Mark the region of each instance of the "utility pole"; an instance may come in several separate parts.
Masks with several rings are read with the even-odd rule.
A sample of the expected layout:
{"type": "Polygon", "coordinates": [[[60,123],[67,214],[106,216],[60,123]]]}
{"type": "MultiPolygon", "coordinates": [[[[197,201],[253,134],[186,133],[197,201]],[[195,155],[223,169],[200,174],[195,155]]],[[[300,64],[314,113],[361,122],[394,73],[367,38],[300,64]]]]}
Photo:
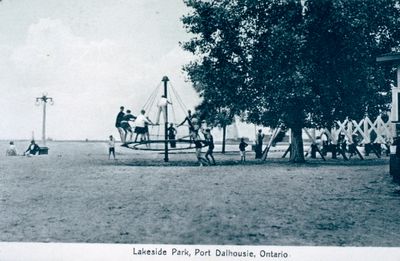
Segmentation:
{"type": "MultiPolygon", "coordinates": [[[[164,161],[167,162],[169,161],[168,152],[168,102],[165,109],[166,110],[165,115],[165,151],[164,156],[165,154],[164,161]]],[[[169,80],[167,76],[164,76],[162,79],[162,80],[164,83],[164,94],[165,98],[168,98],[167,93],[168,95],[167,86],[168,88],[167,84],[169,80]]]]}
{"type": "Polygon", "coordinates": [[[42,130],[42,140],[44,146],[46,143],[46,106],[48,102],[51,106],[52,105],[54,104],[53,99],[52,97],[48,97],[47,94],[48,93],[42,93],[44,94],[40,97],[37,97],[36,99],[36,103],[34,103],[38,106],[42,104],[43,104],[43,111],[42,130]]]}

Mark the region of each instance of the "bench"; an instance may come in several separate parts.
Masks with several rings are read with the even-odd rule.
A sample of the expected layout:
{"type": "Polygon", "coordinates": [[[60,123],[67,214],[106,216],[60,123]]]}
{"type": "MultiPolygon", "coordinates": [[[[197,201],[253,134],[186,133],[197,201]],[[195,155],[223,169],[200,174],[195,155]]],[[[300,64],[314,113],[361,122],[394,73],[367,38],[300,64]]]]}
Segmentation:
{"type": "Polygon", "coordinates": [[[39,147],[39,153],[37,154],[42,155],[47,155],[48,153],[49,148],[47,147],[39,147]]]}

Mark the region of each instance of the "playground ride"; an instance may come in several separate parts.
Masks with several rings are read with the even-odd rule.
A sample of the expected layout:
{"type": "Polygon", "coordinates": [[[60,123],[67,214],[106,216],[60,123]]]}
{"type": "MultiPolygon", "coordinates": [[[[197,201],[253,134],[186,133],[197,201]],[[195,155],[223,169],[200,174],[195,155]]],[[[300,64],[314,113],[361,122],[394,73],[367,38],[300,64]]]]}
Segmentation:
{"type": "MultiPolygon", "coordinates": [[[[187,108],[171,83],[167,83],[171,80],[166,76],[164,76],[161,81],[152,92],[151,94],[143,106],[142,109],[146,111],[146,115],[151,119],[155,119],[158,113],[157,102],[162,95],[170,102],[166,106],[163,120],[163,124],[148,124],[148,135],[144,135],[142,140],[140,140],[137,134],[134,141],[126,142],[123,146],[131,149],[149,151],[164,152],[164,161],[169,162],[169,151],[177,151],[194,149],[194,143],[189,132],[184,129],[188,129],[188,125],[181,125],[179,128],[175,127],[179,124],[176,120],[176,113],[174,105],[178,104],[181,110],[181,115],[187,116],[187,108]],[[175,135],[171,136],[169,132],[169,127],[173,127],[176,131],[175,135]],[[171,109],[172,118],[169,122],[169,108],[171,109]],[[163,91],[161,87],[161,83],[163,83],[163,91]],[[171,93],[167,91],[171,89],[171,93]],[[185,135],[179,135],[183,133],[185,135]]],[[[194,120],[193,124],[200,132],[200,123],[194,120]]],[[[207,146],[204,140],[201,140],[203,147],[207,146]]]]}

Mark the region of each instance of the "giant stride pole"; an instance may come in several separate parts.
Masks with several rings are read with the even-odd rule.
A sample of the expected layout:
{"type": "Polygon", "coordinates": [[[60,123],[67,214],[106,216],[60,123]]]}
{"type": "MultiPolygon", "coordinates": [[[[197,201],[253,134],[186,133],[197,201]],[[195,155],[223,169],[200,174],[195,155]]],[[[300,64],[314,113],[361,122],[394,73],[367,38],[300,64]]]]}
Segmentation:
{"type": "Polygon", "coordinates": [[[42,140],[44,146],[46,143],[46,106],[49,101],[50,106],[51,105],[53,105],[53,98],[47,96],[47,93],[45,93],[40,97],[36,97],[36,105],[39,106],[42,104],[43,104],[43,112],[42,131],[42,140]]]}
{"type": "MultiPolygon", "coordinates": [[[[165,109],[165,146],[164,161],[167,162],[169,161],[168,152],[168,102],[165,109]]],[[[164,76],[162,80],[164,83],[164,94],[165,98],[168,98],[167,94],[168,94],[167,88],[167,84],[169,80],[167,76],[164,76]]]]}
{"type": "Polygon", "coordinates": [[[44,102],[43,105],[43,113],[42,130],[42,139],[43,145],[46,145],[46,102],[44,102]]]}

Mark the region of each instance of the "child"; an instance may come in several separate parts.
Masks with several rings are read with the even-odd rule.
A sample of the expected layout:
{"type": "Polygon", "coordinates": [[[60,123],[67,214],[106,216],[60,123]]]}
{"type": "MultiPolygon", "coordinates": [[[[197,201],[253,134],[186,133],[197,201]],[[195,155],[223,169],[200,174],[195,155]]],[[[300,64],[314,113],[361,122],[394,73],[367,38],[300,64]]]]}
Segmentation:
{"type": "Polygon", "coordinates": [[[112,135],[109,136],[108,145],[109,150],[108,159],[112,158],[111,157],[111,153],[113,156],[114,160],[116,159],[115,154],[115,140],[112,135]]]}
{"type": "Polygon", "coordinates": [[[13,141],[10,141],[9,145],[10,143],[10,145],[8,149],[6,151],[6,156],[17,156],[17,153],[16,148],[13,141]]]}
{"type": "Polygon", "coordinates": [[[159,109],[158,108],[158,112],[156,120],[156,125],[158,125],[160,120],[160,116],[163,112],[164,122],[166,122],[167,112],[167,108],[168,104],[172,105],[172,103],[167,99],[165,95],[162,95],[157,105],[159,109]]]}
{"type": "Polygon", "coordinates": [[[261,159],[262,157],[263,140],[265,135],[263,134],[261,129],[259,129],[258,132],[256,139],[255,154],[256,154],[255,157],[257,159],[261,159]]]}
{"type": "Polygon", "coordinates": [[[28,148],[25,152],[24,155],[28,156],[29,158],[29,156],[39,154],[40,148],[35,142],[36,141],[32,140],[28,148]]]}
{"type": "Polygon", "coordinates": [[[125,144],[127,141],[127,137],[129,131],[130,134],[130,139],[129,137],[130,142],[132,140],[132,136],[133,134],[132,129],[129,123],[129,121],[133,121],[137,118],[133,115],[132,115],[130,110],[127,110],[127,112],[123,117],[121,122],[121,126],[125,132],[124,141],[125,144]]]}
{"type": "MultiPolygon", "coordinates": [[[[187,122],[189,131],[190,144],[190,148],[191,146],[193,141],[194,133],[194,127],[192,122],[193,118],[192,113],[191,115],[191,110],[188,110],[188,114],[183,121],[179,124],[176,126],[178,127],[182,126],[185,122],[187,122]]],[[[183,137],[184,138],[188,136],[183,137]]]]}
{"type": "Polygon", "coordinates": [[[175,128],[174,128],[172,123],[170,123],[170,127],[167,129],[168,133],[168,138],[170,141],[170,147],[172,148],[176,148],[176,134],[177,132],[175,128]]]}
{"type": "Polygon", "coordinates": [[[245,162],[246,160],[245,161],[245,156],[246,148],[248,145],[245,141],[244,143],[244,138],[241,138],[241,141],[239,145],[240,152],[241,158],[241,162],[245,162]]]}
{"type": "Polygon", "coordinates": [[[201,156],[202,142],[198,133],[199,132],[194,132],[193,134],[193,138],[195,146],[196,152],[196,156],[200,167],[204,165],[209,165],[209,163],[206,159],[201,156]]]}
{"type": "Polygon", "coordinates": [[[213,154],[214,144],[213,137],[209,128],[208,127],[205,131],[205,135],[207,146],[208,144],[208,149],[205,155],[205,157],[211,165],[216,165],[215,158],[214,160],[213,154]],[[210,161],[209,156],[211,157],[212,161],[212,162],[210,161]]]}
{"type": "Polygon", "coordinates": [[[153,124],[145,114],[146,113],[145,110],[141,110],[141,114],[136,117],[135,124],[136,124],[135,131],[136,135],[134,143],[135,142],[137,142],[137,139],[140,134],[140,142],[145,141],[147,136],[146,131],[148,134],[148,126],[146,130],[146,123],[150,125],[152,125],[153,124]]]}
{"type": "Polygon", "coordinates": [[[121,140],[121,142],[125,143],[125,139],[126,133],[124,129],[122,128],[121,123],[125,114],[124,111],[124,106],[121,106],[120,109],[120,111],[117,116],[115,126],[118,130],[121,140]]]}

